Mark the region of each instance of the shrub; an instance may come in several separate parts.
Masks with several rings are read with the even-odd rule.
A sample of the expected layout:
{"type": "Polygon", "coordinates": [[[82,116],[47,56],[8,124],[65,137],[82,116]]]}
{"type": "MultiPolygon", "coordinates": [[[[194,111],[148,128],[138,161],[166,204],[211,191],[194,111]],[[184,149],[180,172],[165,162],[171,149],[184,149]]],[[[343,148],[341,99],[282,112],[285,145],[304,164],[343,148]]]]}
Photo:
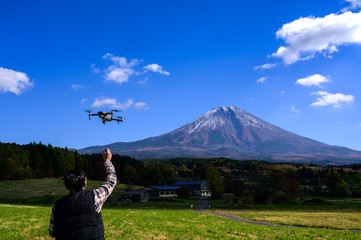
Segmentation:
{"type": "Polygon", "coordinates": [[[178,198],[183,199],[188,199],[190,196],[190,189],[186,186],[182,186],[175,192],[177,192],[178,198]]]}

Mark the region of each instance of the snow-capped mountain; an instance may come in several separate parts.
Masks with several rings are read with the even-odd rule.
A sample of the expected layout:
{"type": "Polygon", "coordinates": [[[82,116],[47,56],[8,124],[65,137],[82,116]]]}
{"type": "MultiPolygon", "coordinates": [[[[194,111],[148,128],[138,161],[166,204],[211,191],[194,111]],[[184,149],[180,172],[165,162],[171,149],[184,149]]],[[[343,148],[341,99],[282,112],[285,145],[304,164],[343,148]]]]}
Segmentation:
{"type": "Polygon", "coordinates": [[[205,158],[218,157],[225,157],[235,159],[251,159],[264,160],[331,163],[341,164],[342,163],[361,162],[361,152],[342,147],[332,146],[307,138],[292,133],[275,126],[244,111],[234,106],[228,107],[221,107],[210,110],[191,122],[171,132],[155,137],[148,138],[140,141],[125,143],[115,143],[104,146],[89,147],[78,151],[81,153],[92,153],[101,151],[102,148],[108,147],[115,153],[132,156],[141,159],[183,157],[205,158]]]}

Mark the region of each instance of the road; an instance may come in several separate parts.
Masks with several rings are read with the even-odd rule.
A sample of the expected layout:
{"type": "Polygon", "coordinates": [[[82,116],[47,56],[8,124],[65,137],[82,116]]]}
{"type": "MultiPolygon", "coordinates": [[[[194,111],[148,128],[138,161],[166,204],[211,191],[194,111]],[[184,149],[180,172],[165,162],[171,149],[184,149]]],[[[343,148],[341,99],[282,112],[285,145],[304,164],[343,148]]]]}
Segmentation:
{"type": "MultiPolygon", "coordinates": [[[[195,211],[201,211],[205,213],[218,216],[224,218],[228,219],[245,223],[260,225],[267,226],[283,227],[290,228],[306,228],[310,229],[310,227],[295,226],[278,224],[266,222],[262,222],[256,221],[251,220],[237,216],[223,213],[216,212],[204,211],[209,207],[208,200],[205,198],[201,198],[200,197],[198,206],[195,209],[195,211]]],[[[361,233],[361,231],[359,230],[351,230],[335,229],[331,229],[333,230],[348,231],[361,233]]]]}

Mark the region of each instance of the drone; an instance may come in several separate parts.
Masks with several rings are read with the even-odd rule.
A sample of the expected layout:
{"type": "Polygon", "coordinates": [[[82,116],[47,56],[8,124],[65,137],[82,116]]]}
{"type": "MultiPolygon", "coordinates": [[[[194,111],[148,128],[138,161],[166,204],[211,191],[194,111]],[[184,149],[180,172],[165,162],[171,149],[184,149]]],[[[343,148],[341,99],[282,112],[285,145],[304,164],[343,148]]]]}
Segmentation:
{"type": "Polygon", "coordinates": [[[91,116],[98,116],[102,119],[102,123],[105,125],[106,122],[109,121],[107,122],[113,121],[113,120],[118,122],[119,125],[119,122],[123,122],[124,120],[124,118],[119,116],[116,116],[116,118],[113,118],[114,111],[115,112],[119,112],[119,110],[111,110],[111,112],[104,112],[100,111],[97,113],[91,113],[91,111],[87,110],[85,111],[89,113],[89,120],[91,120],[91,116]]]}

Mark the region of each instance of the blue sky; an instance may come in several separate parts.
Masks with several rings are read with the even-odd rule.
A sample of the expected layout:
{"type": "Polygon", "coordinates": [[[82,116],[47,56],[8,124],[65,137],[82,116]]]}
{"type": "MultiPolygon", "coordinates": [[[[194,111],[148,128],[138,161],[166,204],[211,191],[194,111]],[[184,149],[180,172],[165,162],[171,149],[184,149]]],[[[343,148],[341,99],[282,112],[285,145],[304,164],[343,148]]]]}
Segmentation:
{"type": "Polygon", "coordinates": [[[129,1],[113,0],[103,1],[29,1],[3,0],[0,9],[0,99],[2,114],[0,121],[0,141],[24,144],[34,141],[61,147],[80,148],[117,142],[129,142],[163,134],[182,126],[214,107],[234,105],[266,121],[297,134],[329,144],[361,150],[361,11],[361,0],[279,1],[129,1]],[[97,117],[90,120],[84,110],[107,111],[115,108],[121,109],[126,122],[119,124],[113,122],[103,125],[97,117]]]}

